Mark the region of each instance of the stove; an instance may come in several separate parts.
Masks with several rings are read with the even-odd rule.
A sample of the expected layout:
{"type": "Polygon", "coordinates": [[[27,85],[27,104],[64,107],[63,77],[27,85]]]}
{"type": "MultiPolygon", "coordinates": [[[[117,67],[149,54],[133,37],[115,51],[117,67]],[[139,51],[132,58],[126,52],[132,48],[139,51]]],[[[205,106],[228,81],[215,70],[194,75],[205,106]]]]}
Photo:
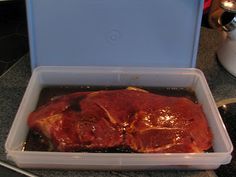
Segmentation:
{"type": "MultiPolygon", "coordinates": [[[[225,125],[230,137],[234,147],[236,147],[236,98],[231,98],[233,99],[229,99],[223,100],[217,103],[218,109],[220,113],[225,125]]],[[[216,170],[216,174],[220,177],[229,177],[236,176],[236,150],[234,149],[232,153],[232,159],[231,163],[226,165],[222,165],[221,167],[216,170]]]]}

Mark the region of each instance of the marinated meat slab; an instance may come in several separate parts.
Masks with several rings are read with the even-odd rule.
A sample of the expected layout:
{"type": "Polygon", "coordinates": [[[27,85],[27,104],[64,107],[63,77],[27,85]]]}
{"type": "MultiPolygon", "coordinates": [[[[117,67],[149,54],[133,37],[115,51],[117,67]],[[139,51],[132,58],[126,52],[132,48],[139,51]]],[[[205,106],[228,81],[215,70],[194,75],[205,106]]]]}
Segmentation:
{"type": "Polygon", "coordinates": [[[148,92],[138,88],[130,87],[126,89],[112,90],[105,90],[90,92],[79,92],[66,95],[53,99],[48,103],[40,107],[29,115],[28,122],[30,129],[40,132],[49,139],[57,151],[77,151],[114,148],[118,147],[131,149],[134,152],[161,153],[198,152],[202,152],[212,147],[212,135],[208,125],[207,121],[200,105],[195,103],[188,99],[183,97],[175,97],[163,96],[148,92]]]}

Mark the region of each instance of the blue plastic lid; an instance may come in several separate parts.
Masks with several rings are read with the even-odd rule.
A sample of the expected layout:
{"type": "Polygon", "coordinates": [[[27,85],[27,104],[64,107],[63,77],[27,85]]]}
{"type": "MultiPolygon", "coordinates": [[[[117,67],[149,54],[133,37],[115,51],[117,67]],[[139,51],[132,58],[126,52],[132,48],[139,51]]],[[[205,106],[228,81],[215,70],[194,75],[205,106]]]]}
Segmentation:
{"type": "Polygon", "coordinates": [[[32,68],[39,66],[138,66],[169,67],[195,67],[203,4],[203,0],[166,0],[162,1],[154,0],[72,0],[68,1],[64,0],[42,0],[38,1],[34,0],[27,0],[27,10],[30,45],[30,52],[32,68]]]}

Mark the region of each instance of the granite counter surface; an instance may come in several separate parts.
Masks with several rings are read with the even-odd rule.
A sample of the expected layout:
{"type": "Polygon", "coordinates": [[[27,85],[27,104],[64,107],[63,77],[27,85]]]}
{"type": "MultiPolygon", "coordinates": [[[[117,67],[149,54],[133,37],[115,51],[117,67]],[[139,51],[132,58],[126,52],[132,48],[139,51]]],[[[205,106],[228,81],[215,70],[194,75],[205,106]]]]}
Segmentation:
{"type": "MultiPolygon", "coordinates": [[[[4,146],[6,139],[15,115],[22,98],[31,75],[30,66],[29,56],[27,54],[17,63],[4,74],[5,75],[0,76],[0,123],[1,127],[0,132],[0,160],[7,161],[4,146]]],[[[197,67],[203,71],[205,75],[214,98],[216,102],[224,99],[229,98],[236,97],[236,79],[225,71],[220,65],[217,61],[215,52],[216,52],[220,38],[220,36],[217,31],[205,28],[202,28],[201,33],[199,49],[197,63],[197,67]]],[[[133,177],[131,176],[140,177],[153,177],[151,176],[170,177],[180,176],[189,177],[211,177],[215,176],[214,171],[183,171],[173,170],[131,171],[90,171],[68,170],[47,170],[43,169],[31,170],[27,170],[39,176],[55,177],[70,176],[70,177],[77,176],[97,177],[102,176],[109,176],[113,177],[117,176],[122,177],[133,177]]]]}

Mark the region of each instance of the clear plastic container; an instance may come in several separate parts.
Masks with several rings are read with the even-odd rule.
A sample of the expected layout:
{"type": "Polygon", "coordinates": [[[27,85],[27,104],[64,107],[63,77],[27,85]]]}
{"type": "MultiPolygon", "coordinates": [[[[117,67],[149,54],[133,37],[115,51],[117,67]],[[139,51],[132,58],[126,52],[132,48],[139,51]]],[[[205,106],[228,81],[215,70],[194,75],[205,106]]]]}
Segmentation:
{"type": "Polygon", "coordinates": [[[34,70],[28,86],[12,126],[5,145],[8,159],[14,161],[17,166],[24,168],[59,168],[63,169],[67,168],[80,169],[100,169],[104,170],[109,169],[134,169],[138,170],[143,169],[215,169],[221,165],[231,162],[231,153],[233,149],[232,144],[219,113],[204,76],[200,70],[196,69],[166,68],[150,68],[144,67],[140,68],[124,67],[49,67],[39,67],[34,70]],[[143,86],[166,87],[190,87],[195,91],[198,101],[202,105],[210,127],[213,133],[213,146],[214,152],[202,153],[112,153],[87,153],[65,152],[50,152],[28,151],[21,151],[28,132],[27,120],[29,113],[35,109],[41,89],[46,86],[56,86],[58,85],[83,85],[126,86],[143,86]]]}

